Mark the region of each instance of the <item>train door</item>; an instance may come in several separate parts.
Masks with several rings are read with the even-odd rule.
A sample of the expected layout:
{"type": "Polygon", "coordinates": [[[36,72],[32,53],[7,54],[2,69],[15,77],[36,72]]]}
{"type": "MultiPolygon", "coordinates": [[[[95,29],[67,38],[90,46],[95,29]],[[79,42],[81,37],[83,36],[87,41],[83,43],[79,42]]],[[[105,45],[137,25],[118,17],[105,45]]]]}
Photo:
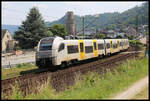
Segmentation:
{"type": "Polygon", "coordinates": [[[111,53],[113,53],[113,44],[111,39],[110,43],[111,49],[111,53]]]}
{"type": "Polygon", "coordinates": [[[80,58],[81,60],[85,58],[85,54],[84,41],[83,40],[79,40],[79,52],[80,58]]]}
{"type": "Polygon", "coordinates": [[[93,53],[94,51],[94,56],[98,56],[98,50],[97,41],[95,40],[93,40],[93,51],[94,49],[93,53]]]}
{"type": "Polygon", "coordinates": [[[117,40],[117,48],[119,53],[119,46],[120,48],[119,44],[119,40],[117,40]]]}

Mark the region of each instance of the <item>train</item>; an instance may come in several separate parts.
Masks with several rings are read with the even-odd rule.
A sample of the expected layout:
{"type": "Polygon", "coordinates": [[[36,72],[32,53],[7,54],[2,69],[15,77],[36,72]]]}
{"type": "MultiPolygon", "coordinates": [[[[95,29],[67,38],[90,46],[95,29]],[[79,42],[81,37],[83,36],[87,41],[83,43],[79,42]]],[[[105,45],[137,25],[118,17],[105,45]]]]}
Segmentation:
{"type": "Polygon", "coordinates": [[[40,68],[45,68],[51,66],[66,66],[69,64],[71,64],[85,60],[90,59],[101,57],[110,54],[112,54],[120,52],[129,48],[129,43],[128,39],[68,39],[68,40],[61,38],[63,37],[56,36],[54,37],[47,37],[43,38],[38,42],[37,49],[35,54],[36,66],[38,66],[40,68]]]}

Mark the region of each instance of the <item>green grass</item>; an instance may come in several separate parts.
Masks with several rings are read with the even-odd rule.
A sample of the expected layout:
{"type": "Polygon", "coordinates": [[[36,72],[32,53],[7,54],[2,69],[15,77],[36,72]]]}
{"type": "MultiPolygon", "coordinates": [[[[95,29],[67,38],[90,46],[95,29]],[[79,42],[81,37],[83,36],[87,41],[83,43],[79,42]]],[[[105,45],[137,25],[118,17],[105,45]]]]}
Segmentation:
{"type": "MultiPolygon", "coordinates": [[[[33,94],[29,95],[24,98],[20,98],[23,99],[107,99],[112,98],[115,94],[124,90],[138,80],[148,75],[148,58],[143,58],[145,59],[138,60],[132,59],[125,62],[118,67],[116,69],[113,73],[108,70],[108,71],[106,74],[102,75],[100,75],[96,73],[90,72],[86,75],[82,76],[82,78],[84,79],[80,80],[77,78],[81,75],[77,75],[76,79],[76,83],[74,86],[70,86],[70,89],[68,89],[62,92],[58,93],[57,94],[53,88],[48,84],[42,87],[41,88],[41,92],[38,94],[33,94]]],[[[14,95],[13,98],[15,98],[14,95]]],[[[17,97],[16,98],[17,100],[17,97]]]]}
{"type": "Polygon", "coordinates": [[[2,79],[6,79],[12,77],[19,76],[21,71],[25,71],[34,69],[38,68],[33,64],[25,63],[21,64],[18,64],[15,68],[13,67],[9,69],[6,69],[2,68],[1,80],[2,79]]]}

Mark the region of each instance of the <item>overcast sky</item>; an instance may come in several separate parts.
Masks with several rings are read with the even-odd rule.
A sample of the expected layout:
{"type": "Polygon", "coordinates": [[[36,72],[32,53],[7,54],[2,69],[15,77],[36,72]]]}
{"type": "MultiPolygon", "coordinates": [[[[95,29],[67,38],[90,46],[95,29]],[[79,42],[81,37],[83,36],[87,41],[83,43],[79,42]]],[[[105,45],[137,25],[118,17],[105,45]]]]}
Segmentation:
{"type": "Polygon", "coordinates": [[[140,6],[140,5],[145,2],[136,2],[138,1],[132,2],[127,1],[129,2],[75,2],[71,1],[73,2],[2,2],[2,24],[16,25],[20,25],[26,18],[26,17],[30,10],[33,6],[37,6],[45,21],[52,21],[60,19],[63,15],[64,16],[67,11],[73,11],[75,15],[77,15],[82,16],[91,14],[92,15],[96,14],[100,14],[108,12],[120,12],[120,13],[128,9],[132,8],[136,6],[140,6]]]}

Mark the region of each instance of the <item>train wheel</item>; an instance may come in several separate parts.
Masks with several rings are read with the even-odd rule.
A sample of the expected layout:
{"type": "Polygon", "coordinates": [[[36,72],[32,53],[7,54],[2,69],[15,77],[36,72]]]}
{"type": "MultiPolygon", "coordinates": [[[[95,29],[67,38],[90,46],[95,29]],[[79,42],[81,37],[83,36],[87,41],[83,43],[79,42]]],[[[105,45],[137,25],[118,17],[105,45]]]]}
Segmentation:
{"type": "Polygon", "coordinates": [[[77,64],[77,60],[71,60],[71,65],[73,65],[77,64]]]}
{"type": "Polygon", "coordinates": [[[68,65],[67,62],[62,62],[61,67],[61,69],[65,69],[68,65]]]}
{"type": "Polygon", "coordinates": [[[38,67],[39,69],[43,69],[43,66],[39,65],[38,67]]]}

